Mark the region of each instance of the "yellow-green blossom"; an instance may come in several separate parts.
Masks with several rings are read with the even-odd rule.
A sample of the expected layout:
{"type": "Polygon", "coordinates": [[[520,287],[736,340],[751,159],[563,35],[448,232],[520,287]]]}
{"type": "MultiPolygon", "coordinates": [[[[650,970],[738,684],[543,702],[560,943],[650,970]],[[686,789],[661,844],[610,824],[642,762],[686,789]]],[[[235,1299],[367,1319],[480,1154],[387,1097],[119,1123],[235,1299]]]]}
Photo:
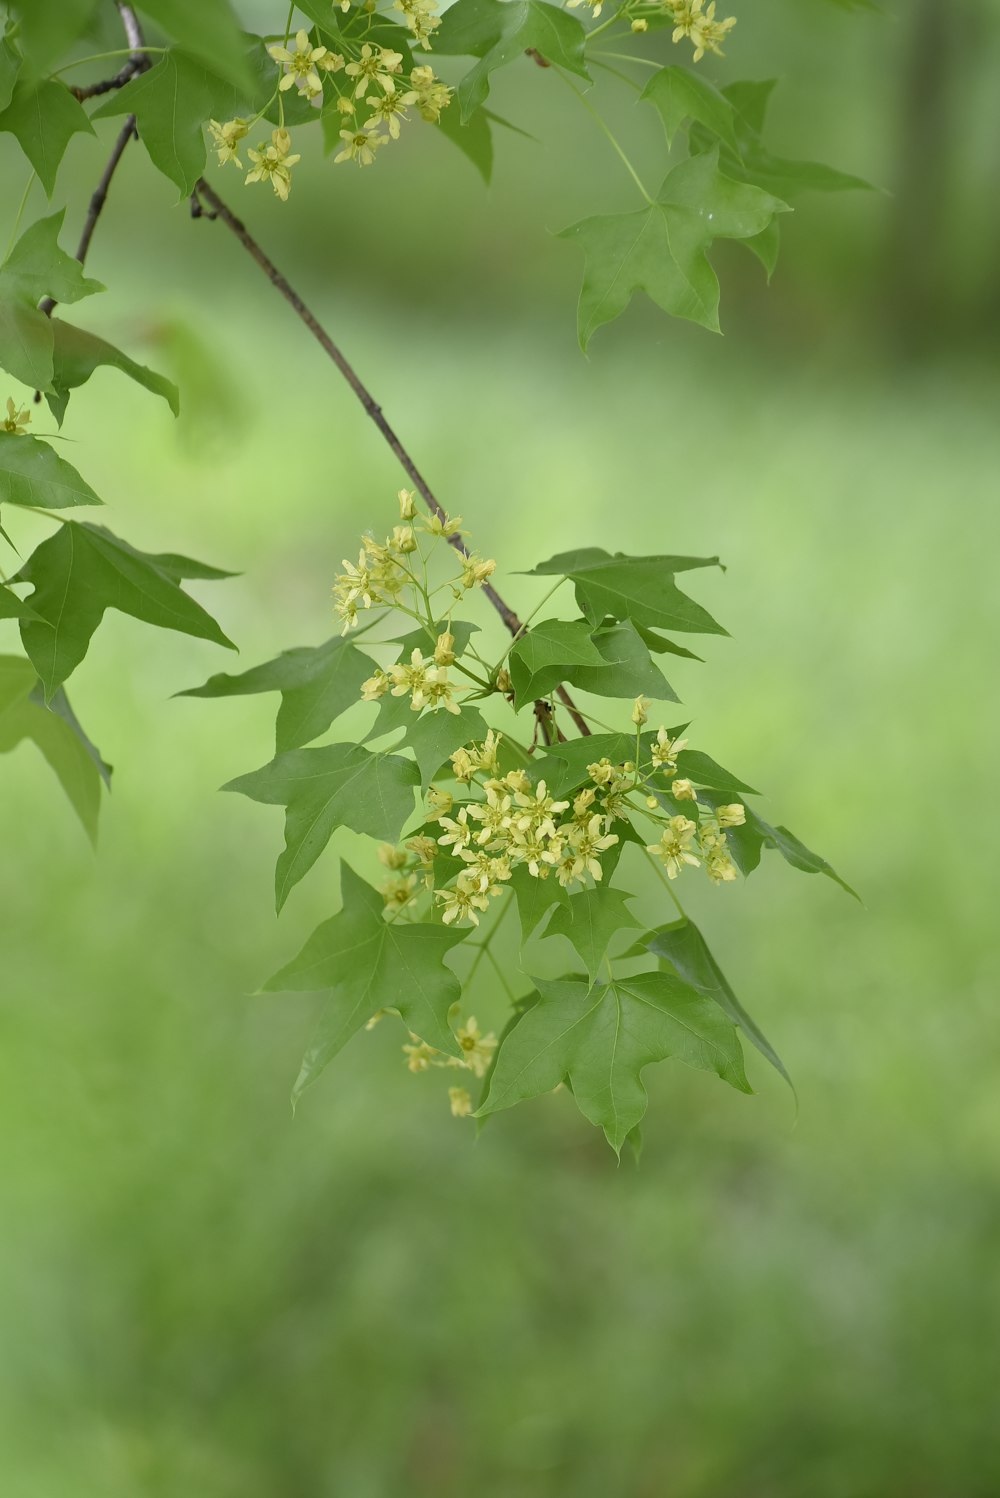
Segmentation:
{"type": "Polygon", "coordinates": [[[450,104],[453,92],[451,88],[436,78],[430,66],[420,66],[412,70],[409,81],[412,88],[417,93],[417,109],[426,122],[435,123],[439,121],[442,110],[450,104]]]}
{"type": "Polygon", "coordinates": [[[647,851],[658,857],[664,864],[668,877],[672,880],[676,879],[686,865],[698,866],[700,860],[691,850],[691,845],[698,829],[695,822],[682,816],[675,816],[670,821],[657,844],[647,845],[647,851]]]}
{"type": "Polygon", "coordinates": [[[716,2],[712,0],[705,10],[704,0],[668,0],[669,8],[675,23],[672,39],[675,44],[687,36],[694,46],[694,61],[699,62],[707,50],[721,56],[721,43],[727,34],[736,24],[736,18],[732,17],[719,21],[715,20],[716,2]]]}
{"type": "Polygon", "coordinates": [[[346,144],[334,158],[335,163],[351,160],[355,161],[362,167],[373,164],[376,150],[388,142],[389,137],[376,134],[372,122],[367,122],[364,128],[359,131],[343,130],[339,132],[340,137],[346,144]]]}
{"type": "Polygon", "coordinates": [[[479,1078],[483,1077],[491,1062],[498,1043],[495,1034],[483,1035],[475,1018],[470,1016],[464,1026],[460,1026],[456,1032],[458,1041],[463,1053],[465,1065],[479,1078]]]}
{"type": "Polygon", "coordinates": [[[354,92],[355,98],[362,97],[371,83],[377,83],[385,93],[393,93],[396,87],[393,75],[401,72],[402,54],[377,45],[373,48],[370,44],[366,43],[362,46],[359,58],[347,64],[345,70],[347,76],[357,80],[354,92]]]}
{"type": "Polygon", "coordinates": [[[25,435],[25,429],[31,420],[30,410],[26,408],[19,408],[9,396],[6,402],[7,415],[0,423],[0,431],[16,435],[25,435]]]}
{"type": "Polygon", "coordinates": [[[470,1116],[473,1110],[471,1096],[467,1088],[452,1086],[448,1090],[451,1115],[459,1118],[470,1116]]]}
{"type": "MultiPolygon", "coordinates": [[[[690,779],[682,778],[675,778],[671,784],[671,793],[675,799],[696,801],[697,797],[695,789],[690,779]]],[[[653,805],[657,804],[654,798],[653,805]]]]}
{"type": "Polygon", "coordinates": [[[241,118],[235,118],[221,124],[213,119],[208,121],[208,129],[217,153],[218,163],[222,165],[232,162],[242,170],[242,165],[237,149],[239,144],[248,134],[249,122],[241,118]]]}
{"type": "Polygon", "coordinates": [[[269,55],[285,69],[278,88],[284,92],[295,85],[301,95],[311,100],[322,92],[322,83],[315,66],[327,57],[326,46],[313,47],[306,30],[299,30],[296,34],[294,51],[280,45],[268,46],[269,55]]]}
{"type": "Polygon", "coordinates": [[[260,181],[270,181],[274,191],[281,201],[287,201],[291,187],[290,169],[301,159],[300,154],[290,154],[291,139],[287,130],[279,128],[273,131],[270,145],[261,144],[255,149],[249,149],[248,154],[253,165],[245,180],[247,185],[260,181]]]}
{"type": "Polygon", "coordinates": [[[408,117],[405,113],[405,108],[415,103],[417,96],[415,92],[409,91],[401,94],[392,92],[366,98],[366,102],[373,110],[373,118],[386,127],[391,138],[399,139],[402,122],[406,122],[408,117]]]}

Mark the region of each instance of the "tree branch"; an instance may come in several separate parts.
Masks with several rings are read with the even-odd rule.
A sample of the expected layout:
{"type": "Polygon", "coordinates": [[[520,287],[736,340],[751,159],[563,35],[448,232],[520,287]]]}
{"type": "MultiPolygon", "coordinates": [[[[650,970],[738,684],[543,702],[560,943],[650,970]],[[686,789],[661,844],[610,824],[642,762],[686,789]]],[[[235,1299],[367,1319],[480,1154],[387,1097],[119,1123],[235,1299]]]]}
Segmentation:
{"type": "MultiPolygon", "coordinates": [[[[240,219],[236,217],[203,178],[196,184],[195,195],[213,210],[209,216],[221,220],[236,237],[295,312],[339,370],[380,432],[429,510],[443,521],[447,518],[445,511],[373,396],[339,348],[306,304],[266,254],[240,219]]],[[[523,632],[524,627],[517,615],[490,584],[483,583],[482,590],[511,634],[517,636],[523,632]]],[[[565,688],[560,687],[557,692],[581,734],[588,735],[590,730],[565,688]]],[[[451,545],[465,558],[470,554],[459,534],[448,537],[451,545]]]]}
{"type": "MultiPolygon", "coordinates": [[[[130,139],[137,138],[135,115],[129,115],[118,136],[97,187],[91,197],[84,226],[74,257],[83,265],[89,250],[91,241],[106,201],[111,182],[130,139]]],[[[88,90],[74,90],[78,98],[91,97],[123,85],[149,68],[151,64],[147,54],[134,49],[128,61],[115,79],[91,86],[88,90]]],[[[138,49],[144,45],[143,34],[132,6],[119,0],[118,7],[129,48],[138,49]]],[[[38,306],[46,316],[51,316],[57,302],[48,296],[38,306]]]]}

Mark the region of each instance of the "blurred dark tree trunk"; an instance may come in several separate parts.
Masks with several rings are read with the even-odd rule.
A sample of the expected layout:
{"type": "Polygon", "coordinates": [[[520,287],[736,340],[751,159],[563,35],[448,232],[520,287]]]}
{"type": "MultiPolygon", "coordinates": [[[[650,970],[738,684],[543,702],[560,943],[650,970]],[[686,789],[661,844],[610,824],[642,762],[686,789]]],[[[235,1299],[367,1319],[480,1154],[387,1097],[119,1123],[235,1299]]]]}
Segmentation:
{"type": "MultiPolygon", "coordinates": [[[[897,156],[887,253],[887,303],[893,339],[901,353],[914,354],[934,339],[947,285],[946,215],[943,210],[948,190],[951,136],[951,78],[955,63],[957,15],[944,18],[940,0],[913,0],[901,86],[897,156]]],[[[950,0],[949,11],[965,10],[968,0],[950,0]]]]}
{"type": "Polygon", "coordinates": [[[971,296],[962,275],[961,246],[955,239],[955,197],[960,190],[963,144],[962,85],[976,76],[978,55],[989,34],[992,0],[951,0],[943,7],[939,0],[911,0],[898,114],[898,140],[886,264],[886,305],[892,340],[900,354],[920,353],[946,336],[954,342],[957,324],[973,315],[973,325],[980,327],[983,310],[996,305],[997,289],[992,283],[971,296]]]}

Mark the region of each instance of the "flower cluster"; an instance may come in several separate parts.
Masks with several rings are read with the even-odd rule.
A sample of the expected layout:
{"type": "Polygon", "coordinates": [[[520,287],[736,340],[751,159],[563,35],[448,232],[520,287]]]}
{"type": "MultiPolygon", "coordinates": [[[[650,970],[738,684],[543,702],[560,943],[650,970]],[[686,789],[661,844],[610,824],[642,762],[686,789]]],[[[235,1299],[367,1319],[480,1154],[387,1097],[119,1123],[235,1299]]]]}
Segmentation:
{"type": "MultiPolygon", "coordinates": [[[[471,1016],[457,1029],[456,1036],[463,1054],[461,1058],[446,1055],[427,1044],[411,1033],[409,1043],[403,1046],[407,1067],[412,1073],[421,1073],[433,1068],[469,1070],[481,1081],[491,1064],[498,1042],[494,1033],[483,1034],[475,1017],[471,1016]]],[[[451,1112],[454,1117],[468,1117],[472,1112],[472,1099],[467,1087],[452,1086],[448,1093],[451,1112]]]]}
{"type": "MultiPolygon", "coordinates": [[[[648,30],[650,20],[664,18],[673,25],[672,40],[676,44],[687,38],[694,48],[694,62],[699,62],[707,51],[722,56],[721,43],[736,24],[736,17],[716,20],[716,0],[710,0],[706,7],[705,0],[627,0],[620,13],[621,19],[630,19],[632,32],[644,32],[648,30]]],[[[566,0],[567,8],[575,8],[581,4],[588,4],[595,19],[602,14],[604,0],[566,0]]]]}
{"type": "Polygon", "coordinates": [[[25,430],[31,419],[30,409],[24,408],[19,408],[9,396],[6,402],[6,417],[0,420],[0,431],[16,435],[26,435],[25,430]]]}
{"type": "Polygon", "coordinates": [[[443,828],[436,842],[465,865],[448,887],[434,890],[445,924],[467,919],[475,926],[492,899],[501,894],[516,867],[523,865],[534,879],[554,877],[566,888],[583,882],[588,875],[597,882],[603,878],[602,855],[619,842],[618,834],[610,831],[617,814],[611,791],[602,795],[595,786],[583,789],[572,801],[554,799],[543,779],[534,785],[522,769],[497,776],[498,736],[490,732],[485,745],[460,749],[451,757],[454,776],[459,783],[481,791],[483,798],[456,805],[451,795],[432,787],[430,820],[443,828]]]}
{"type": "MultiPolygon", "coordinates": [[[[274,95],[254,119],[209,120],[208,129],[221,166],[231,163],[243,171],[239,152],[242,142],[276,100],[280,121],[270,138],[248,151],[251,166],[245,178],[247,184],[269,180],[278,198],[285,202],[291,189],[291,169],[301,158],[291,150],[291,136],[285,127],[283,96],[292,89],[334,123],[334,133],[342,143],[334,162],[354,161],[362,167],[373,163],[377,151],[399,136],[412,108],[424,120],[435,124],[452,99],[452,90],[435,76],[432,68],[423,64],[404,74],[404,54],[379,44],[350,37],[347,27],[336,35],[342,52],[323,44],[303,28],[282,44],[269,45],[268,52],[280,73],[274,95]]],[[[439,23],[436,0],[395,0],[417,44],[426,48],[439,23]]]]}

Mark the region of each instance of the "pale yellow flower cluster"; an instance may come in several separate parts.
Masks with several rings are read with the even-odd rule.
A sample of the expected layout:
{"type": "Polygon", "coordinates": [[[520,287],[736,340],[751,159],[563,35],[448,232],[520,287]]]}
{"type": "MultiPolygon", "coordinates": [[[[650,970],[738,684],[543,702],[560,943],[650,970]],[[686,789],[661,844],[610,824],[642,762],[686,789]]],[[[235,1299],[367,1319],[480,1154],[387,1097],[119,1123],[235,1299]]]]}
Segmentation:
{"type": "MultiPolygon", "coordinates": [[[[411,1033],[409,1043],[402,1047],[408,1070],[414,1073],[426,1072],[433,1068],[442,1069],[462,1069],[470,1071],[481,1081],[491,1064],[498,1042],[495,1033],[483,1034],[475,1017],[470,1015],[463,1025],[459,1026],[456,1035],[463,1054],[461,1058],[447,1055],[430,1046],[411,1033]]],[[[448,1092],[451,1114],[456,1117],[469,1117],[473,1110],[471,1095],[466,1087],[452,1086],[448,1092]]]]}
{"type": "MultiPolygon", "coordinates": [[[[363,42],[358,46],[344,40],[344,54],[314,42],[308,31],[298,30],[292,43],[270,45],[267,51],[280,70],[275,98],[292,89],[319,110],[329,107],[343,119],[339,135],[343,144],[334,162],[355,161],[360,167],[373,164],[377,150],[399,137],[408,109],[415,108],[422,119],[435,124],[452,99],[452,90],[427,65],[414,67],[407,79],[403,73],[403,54],[375,43],[363,42]]],[[[280,104],[279,125],[269,140],[248,151],[251,167],[245,178],[247,184],[268,180],[281,201],[287,200],[291,187],[291,168],[302,158],[291,152],[291,138],[284,126],[284,105],[280,104]]],[[[220,166],[231,163],[243,171],[239,148],[261,115],[253,119],[209,120],[208,129],[220,166]]],[[[428,48],[430,36],[440,23],[436,0],[395,0],[418,44],[428,48]]]]}
{"type": "MultiPolygon", "coordinates": [[[[705,0],[634,0],[623,6],[620,17],[631,21],[631,30],[636,33],[648,31],[650,18],[665,16],[673,25],[672,40],[676,44],[687,38],[694,48],[693,62],[699,62],[707,51],[722,56],[721,43],[737,23],[735,16],[716,21],[716,0],[710,0],[706,7],[705,0]]],[[[602,13],[604,0],[566,0],[567,8],[575,8],[583,3],[589,5],[593,18],[598,18],[602,13]]]]}
{"type": "Polygon", "coordinates": [[[0,420],[0,431],[16,435],[24,435],[27,426],[31,420],[30,410],[26,408],[19,409],[13,400],[8,397],[6,404],[6,417],[0,420]]]}
{"type": "Polygon", "coordinates": [[[453,639],[450,635],[441,635],[434,656],[424,657],[419,647],[412,650],[409,662],[402,662],[391,665],[385,671],[379,670],[362,685],[362,698],[366,701],[377,701],[389,690],[393,696],[411,695],[411,710],[419,712],[426,707],[435,712],[440,707],[457,716],[461,710],[453,695],[454,685],[449,678],[447,664],[437,664],[436,657],[442,640],[453,639]]]}
{"type": "Polygon", "coordinates": [[[453,774],[460,783],[482,789],[483,799],[456,806],[450,794],[432,787],[430,818],[443,828],[436,842],[466,865],[449,887],[434,890],[446,925],[467,919],[475,925],[519,865],[526,867],[533,878],[544,879],[553,875],[565,888],[583,882],[587,876],[599,882],[603,874],[601,858],[620,838],[611,829],[615,818],[625,814],[618,795],[618,779],[613,773],[605,782],[603,766],[593,765],[602,781],[580,791],[572,803],[552,797],[544,780],[533,786],[524,771],[518,769],[497,777],[496,751],[500,739],[491,733],[485,746],[460,749],[452,757],[453,774]]]}

